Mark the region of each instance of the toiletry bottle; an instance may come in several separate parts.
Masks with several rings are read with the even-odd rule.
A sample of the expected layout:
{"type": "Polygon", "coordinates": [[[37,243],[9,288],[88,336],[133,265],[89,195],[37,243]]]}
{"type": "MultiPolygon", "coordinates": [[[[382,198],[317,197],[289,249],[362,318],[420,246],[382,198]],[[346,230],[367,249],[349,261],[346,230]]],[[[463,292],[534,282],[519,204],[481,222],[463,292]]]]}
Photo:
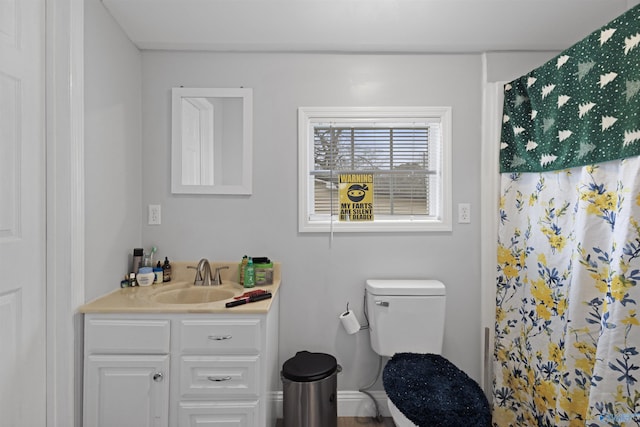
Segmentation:
{"type": "Polygon", "coordinates": [[[163,267],[163,282],[169,282],[171,279],[171,266],[169,262],[168,257],[165,257],[165,259],[162,269],[163,267]]]}
{"type": "Polygon", "coordinates": [[[245,268],[244,279],[244,283],[243,283],[245,288],[251,288],[255,286],[255,281],[254,270],[253,261],[251,257],[249,257],[248,260],[247,264],[245,268]]]}
{"type": "Polygon", "coordinates": [[[244,284],[244,276],[246,267],[248,262],[248,258],[247,255],[244,255],[241,262],[239,270],[239,282],[240,284],[244,284]]]}
{"type": "Polygon", "coordinates": [[[159,261],[157,266],[153,268],[153,272],[155,276],[154,280],[154,284],[162,283],[164,279],[164,274],[163,269],[159,261]]]}
{"type": "Polygon", "coordinates": [[[130,271],[136,274],[138,273],[138,270],[141,265],[143,256],[143,248],[135,248],[133,252],[132,265],[132,267],[130,271]]]}

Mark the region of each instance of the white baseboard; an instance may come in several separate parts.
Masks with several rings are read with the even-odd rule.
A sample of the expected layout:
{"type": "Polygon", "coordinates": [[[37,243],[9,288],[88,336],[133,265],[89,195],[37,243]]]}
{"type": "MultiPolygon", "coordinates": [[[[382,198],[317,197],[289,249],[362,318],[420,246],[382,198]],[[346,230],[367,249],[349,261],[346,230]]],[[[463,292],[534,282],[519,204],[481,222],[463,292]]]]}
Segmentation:
{"type": "MultiPolygon", "coordinates": [[[[372,417],[376,415],[375,407],[370,397],[364,393],[357,391],[337,391],[338,400],[338,404],[337,408],[339,417],[372,417]]],[[[384,417],[391,417],[387,405],[387,397],[385,392],[380,390],[370,392],[377,402],[379,410],[384,417]]],[[[283,405],[283,393],[280,391],[273,394],[277,412],[277,417],[282,419],[283,405]]]]}

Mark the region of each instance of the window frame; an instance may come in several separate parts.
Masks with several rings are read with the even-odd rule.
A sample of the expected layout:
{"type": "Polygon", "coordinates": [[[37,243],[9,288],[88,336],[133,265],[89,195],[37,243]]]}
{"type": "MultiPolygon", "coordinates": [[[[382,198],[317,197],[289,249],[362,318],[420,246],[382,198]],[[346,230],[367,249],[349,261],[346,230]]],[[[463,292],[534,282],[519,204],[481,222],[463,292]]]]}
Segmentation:
{"type": "Polygon", "coordinates": [[[451,121],[452,111],[451,107],[298,107],[298,186],[299,190],[298,217],[299,232],[305,233],[310,232],[429,232],[452,231],[451,152],[452,146],[451,121]],[[419,120],[440,124],[439,157],[436,168],[439,177],[438,188],[434,189],[437,194],[433,196],[439,210],[435,216],[427,219],[409,218],[379,219],[374,216],[374,221],[352,222],[339,222],[332,215],[326,220],[311,219],[312,195],[312,180],[311,172],[314,168],[313,133],[314,125],[319,122],[350,122],[370,123],[376,120],[409,124],[419,120]]]}

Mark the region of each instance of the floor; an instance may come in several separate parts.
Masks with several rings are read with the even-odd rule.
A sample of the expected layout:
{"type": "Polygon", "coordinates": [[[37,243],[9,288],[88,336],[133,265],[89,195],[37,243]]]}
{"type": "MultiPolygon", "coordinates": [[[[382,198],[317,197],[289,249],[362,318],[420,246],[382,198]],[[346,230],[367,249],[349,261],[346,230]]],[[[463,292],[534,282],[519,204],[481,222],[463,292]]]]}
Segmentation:
{"type": "MultiPolygon", "coordinates": [[[[338,417],[338,427],[360,427],[364,426],[389,427],[396,427],[391,418],[384,418],[382,423],[376,422],[373,418],[367,417],[368,418],[360,417],[338,417]]],[[[276,427],[283,427],[283,420],[279,419],[277,422],[276,427]]]]}

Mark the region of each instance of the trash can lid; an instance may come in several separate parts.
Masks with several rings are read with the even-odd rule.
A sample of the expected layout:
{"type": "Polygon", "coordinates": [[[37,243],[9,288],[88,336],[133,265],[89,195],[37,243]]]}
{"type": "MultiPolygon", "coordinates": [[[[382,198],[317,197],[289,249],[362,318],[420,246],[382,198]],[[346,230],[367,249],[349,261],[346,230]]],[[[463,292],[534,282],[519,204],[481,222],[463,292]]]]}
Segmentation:
{"type": "Polygon", "coordinates": [[[300,351],[292,358],[286,361],[283,365],[282,375],[286,378],[292,381],[305,382],[317,381],[328,377],[334,373],[337,369],[337,361],[332,355],[321,353],[314,353],[306,351],[300,351]]]}

